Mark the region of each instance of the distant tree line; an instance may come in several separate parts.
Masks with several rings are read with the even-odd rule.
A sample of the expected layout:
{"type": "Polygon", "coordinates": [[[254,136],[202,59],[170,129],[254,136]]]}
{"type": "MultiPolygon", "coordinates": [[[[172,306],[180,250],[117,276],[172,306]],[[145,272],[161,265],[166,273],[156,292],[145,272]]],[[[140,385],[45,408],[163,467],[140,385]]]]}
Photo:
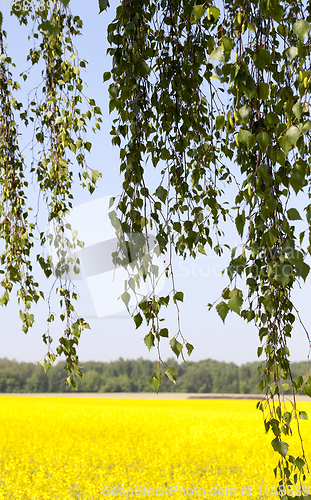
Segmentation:
{"type": "MultiPolygon", "coordinates": [[[[241,366],[231,363],[220,362],[209,359],[197,362],[190,362],[179,364],[173,359],[169,359],[167,364],[178,368],[178,374],[177,385],[173,384],[163,376],[163,385],[160,392],[211,393],[230,393],[253,394],[260,393],[258,386],[258,370],[259,362],[248,363],[241,366]]],[[[78,392],[152,392],[149,382],[157,363],[141,358],[137,360],[125,360],[121,358],[117,361],[109,362],[96,362],[90,361],[83,364],[83,380],[78,382],[78,392]]],[[[0,393],[49,393],[74,392],[64,382],[64,361],[52,366],[48,372],[43,371],[42,366],[32,363],[12,361],[5,359],[0,359],[0,393]]],[[[307,362],[296,363],[292,362],[293,379],[305,372],[307,368],[307,362]]]]}

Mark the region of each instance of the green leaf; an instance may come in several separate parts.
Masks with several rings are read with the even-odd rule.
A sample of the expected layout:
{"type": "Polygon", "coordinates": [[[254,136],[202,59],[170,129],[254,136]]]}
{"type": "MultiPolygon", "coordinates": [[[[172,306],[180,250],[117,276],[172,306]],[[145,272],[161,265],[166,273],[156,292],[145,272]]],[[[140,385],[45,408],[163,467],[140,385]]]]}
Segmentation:
{"type": "Polygon", "coordinates": [[[300,275],[305,282],[306,280],[306,279],[310,271],[310,267],[307,263],[303,262],[302,267],[300,273],[300,275]]]}
{"type": "Polygon", "coordinates": [[[282,387],[284,391],[290,390],[290,387],[288,383],[284,383],[283,382],[282,387]]]}
{"type": "Polygon", "coordinates": [[[299,129],[302,135],[308,132],[311,128],[311,122],[310,120],[306,120],[305,122],[299,124],[299,129]]]}
{"type": "Polygon", "coordinates": [[[157,378],[153,376],[150,380],[149,383],[153,390],[158,394],[159,386],[160,386],[160,382],[157,378]]]}
{"type": "Polygon", "coordinates": [[[104,72],[103,75],[103,82],[104,82],[108,81],[111,77],[111,72],[107,71],[109,72],[104,72]]]}
{"type": "Polygon", "coordinates": [[[243,121],[247,121],[249,118],[251,111],[251,107],[246,105],[243,105],[238,111],[238,112],[240,116],[243,121]]]}
{"type": "Polygon", "coordinates": [[[167,337],[167,339],[169,335],[168,334],[168,329],[166,328],[162,328],[164,329],[160,329],[159,334],[162,337],[167,337]]]}
{"type": "Polygon", "coordinates": [[[308,420],[308,416],[306,412],[304,411],[299,411],[299,418],[302,420],[308,420]]]}
{"type": "Polygon", "coordinates": [[[271,443],[274,450],[279,453],[284,457],[285,457],[288,451],[289,445],[285,442],[279,441],[276,437],[271,443]]]}
{"type": "Polygon", "coordinates": [[[109,0],[99,0],[99,14],[105,10],[107,10],[108,7],[110,7],[109,0]]]}
{"type": "Polygon", "coordinates": [[[60,0],[62,4],[66,7],[68,6],[70,0],[60,0]]]}
{"type": "Polygon", "coordinates": [[[259,48],[256,63],[257,68],[261,70],[270,65],[272,57],[270,52],[269,51],[265,49],[259,48]]]}
{"type": "Polygon", "coordinates": [[[291,126],[284,136],[280,137],[278,140],[278,142],[280,146],[286,154],[287,155],[294,145],[295,146],[298,139],[301,134],[301,130],[295,126],[291,126]]]}
{"type": "Polygon", "coordinates": [[[306,384],[303,390],[304,390],[304,393],[310,397],[311,397],[311,383],[307,384],[306,384]]]}
{"type": "Polygon", "coordinates": [[[224,50],[224,54],[226,57],[226,61],[228,61],[230,57],[231,51],[234,45],[234,41],[230,38],[227,36],[223,36],[220,41],[221,45],[222,45],[224,50]]]}
{"type": "Polygon", "coordinates": [[[234,293],[232,297],[230,299],[228,303],[228,305],[230,309],[238,314],[240,314],[240,309],[243,303],[243,299],[240,294],[240,292],[238,289],[234,289],[232,292],[234,293]]]}
{"type": "Polygon", "coordinates": [[[254,94],[256,90],[256,86],[253,78],[249,75],[248,75],[246,79],[245,84],[241,84],[240,82],[240,86],[249,100],[251,99],[254,94]]]}
{"type": "Polygon", "coordinates": [[[302,219],[297,209],[293,208],[291,208],[287,210],[287,215],[289,220],[302,220],[302,219]]]}
{"type": "Polygon", "coordinates": [[[285,54],[286,56],[289,60],[289,62],[292,62],[294,58],[298,56],[298,48],[293,46],[285,50],[285,54]]]}
{"type": "Polygon", "coordinates": [[[175,221],[173,224],[173,229],[179,233],[181,233],[182,227],[180,223],[181,222],[175,221]]]}
{"type": "Polygon", "coordinates": [[[264,82],[261,82],[259,86],[259,98],[264,101],[265,101],[268,99],[269,93],[269,84],[264,82]]]}
{"type": "Polygon", "coordinates": [[[300,19],[300,20],[294,23],[293,26],[293,30],[297,37],[303,42],[311,27],[311,24],[302,19],[300,19]]]}
{"type": "Polygon", "coordinates": [[[266,381],[263,379],[259,381],[258,386],[261,391],[262,393],[266,385],[266,381]]]}
{"type": "Polygon", "coordinates": [[[45,21],[38,26],[39,31],[45,36],[54,38],[60,33],[60,29],[61,29],[59,26],[54,24],[50,21],[45,21]]]}
{"type": "Polygon", "coordinates": [[[242,213],[237,215],[235,219],[235,223],[238,233],[242,238],[245,224],[245,212],[243,209],[242,213]]]}
{"type": "Polygon", "coordinates": [[[171,155],[169,151],[167,150],[169,149],[163,148],[161,151],[161,159],[165,160],[169,160],[171,157],[171,155]]]}
{"type": "Polygon", "coordinates": [[[154,345],[154,340],[155,338],[152,332],[150,332],[144,337],[144,341],[149,351],[154,345]]]}
{"type": "Polygon", "coordinates": [[[170,341],[169,343],[171,347],[172,350],[177,357],[177,359],[182,351],[182,345],[181,343],[177,341],[175,337],[173,337],[170,341]]]}
{"type": "Polygon", "coordinates": [[[270,9],[271,17],[278,23],[280,23],[282,19],[284,12],[282,7],[279,2],[274,2],[270,4],[270,9]]]}
{"type": "Polygon", "coordinates": [[[220,9],[214,6],[211,6],[210,9],[210,13],[214,18],[214,22],[216,22],[219,17],[220,13],[220,9]]]}
{"type": "Polygon", "coordinates": [[[248,145],[249,140],[252,135],[253,135],[250,131],[243,129],[241,129],[238,134],[238,141],[242,143],[243,144],[248,145]]]}
{"type": "Polygon", "coordinates": [[[175,384],[176,384],[177,370],[177,368],[175,367],[168,367],[166,371],[165,372],[165,376],[171,381],[175,384]]]}
{"type": "Polygon", "coordinates": [[[186,343],[186,347],[188,356],[190,356],[193,350],[194,350],[194,346],[191,344],[190,343],[186,343]]]}
{"type": "Polygon", "coordinates": [[[275,152],[275,161],[279,163],[280,165],[285,166],[285,156],[284,152],[278,149],[275,152]]]}
{"type": "MultiPolygon", "coordinates": [[[[277,200],[276,200],[272,198],[266,201],[266,205],[271,213],[273,213],[278,204],[277,200]]],[[[276,229],[273,233],[272,230],[269,237],[269,239],[272,247],[275,242],[276,242],[278,237],[278,233],[276,229]]]]}
{"type": "Polygon", "coordinates": [[[214,60],[223,61],[224,59],[224,51],[223,46],[218,46],[211,52],[210,57],[210,58],[214,60]]]}
{"type": "Polygon", "coordinates": [[[216,309],[223,322],[225,322],[225,319],[229,311],[229,307],[228,304],[223,301],[216,306],[216,309]]]}
{"type": "Polygon", "coordinates": [[[286,135],[289,139],[292,145],[295,146],[298,139],[300,135],[301,134],[299,129],[297,127],[293,126],[292,125],[286,133],[286,135]]]}
{"type": "Polygon", "coordinates": [[[275,266],[275,279],[279,282],[285,287],[290,280],[290,277],[292,273],[292,269],[291,268],[288,264],[284,263],[280,263],[275,266]]]}
{"type": "Polygon", "coordinates": [[[143,319],[140,313],[139,313],[134,316],[134,320],[136,328],[137,329],[142,324],[143,320],[143,319]]]}
{"type": "Polygon", "coordinates": [[[0,13],[0,30],[2,27],[3,19],[3,15],[1,11],[0,13]]]}
{"type": "Polygon", "coordinates": [[[305,464],[304,460],[299,457],[298,456],[295,460],[295,463],[298,469],[301,470],[305,465],[305,464]]]}
{"type": "Polygon", "coordinates": [[[162,380],[162,375],[161,373],[159,363],[158,365],[154,373],[153,372],[153,377],[155,377],[161,384],[162,380]]]}
{"type": "Polygon", "coordinates": [[[301,389],[303,382],[303,377],[301,376],[297,377],[293,380],[293,382],[294,386],[296,390],[297,391],[301,389]]]}
{"type": "Polygon", "coordinates": [[[161,186],[158,186],[155,192],[155,193],[160,200],[164,203],[165,203],[167,196],[168,193],[166,189],[161,186]]]}
{"type": "Polygon", "coordinates": [[[121,300],[123,301],[126,306],[127,310],[128,309],[128,305],[130,300],[130,294],[128,292],[124,292],[121,296],[121,300]]]}
{"type": "Polygon", "coordinates": [[[180,291],[178,293],[177,291],[173,297],[174,304],[175,303],[177,302],[175,301],[179,301],[183,302],[184,297],[184,293],[180,291]]]}
{"type": "Polygon", "coordinates": [[[225,124],[225,120],[224,116],[220,115],[216,117],[216,121],[215,126],[216,130],[217,130],[221,129],[224,125],[225,124]]]}
{"type": "Polygon", "coordinates": [[[196,21],[203,16],[205,12],[205,8],[204,4],[200,4],[202,5],[195,5],[194,8],[194,17],[196,21]]]}
{"type": "Polygon", "coordinates": [[[302,105],[300,101],[297,101],[295,105],[292,108],[293,113],[294,113],[298,120],[300,120],[302,113],[303,110],[302,105]]]}
{"type": "Polygon", "coordinates": [[[265,151],[267,148],[270,141],[270,135],[265,132],[260,132],[260,133],[256,135],[256,139],[260,146],[261,150],[265,151]]]}
{"type": "Polygon", "coordinates": [[[292,252],[287,252],[289,253],[288,258],[289,262],[296,267],[298,272],[302,271],[303,261],[304,256],[303,256],[302,252],[301,252],[297,250],[293,250],[292,252]]]}
{"type": "Polygon", "coordinates": [[[284,422],[287,422],[285,423],[289,424],[292,418],[292,416],[290,412],[286,412],[283,414],[283,418],[284,422]]]}
{"type": "Polygon", "coordinates": [[[100,178],[100,172],[97,170],[93,170],[92,173],[92,181],[95,182],[100,178]]]}
{"type": "Polygon", "coordinates": [[[278,143],[279,145],[285,153],[287,156],[292,147],[293,147],[289,139],[286,135],[284,135],[278,139],[278,143]]]}

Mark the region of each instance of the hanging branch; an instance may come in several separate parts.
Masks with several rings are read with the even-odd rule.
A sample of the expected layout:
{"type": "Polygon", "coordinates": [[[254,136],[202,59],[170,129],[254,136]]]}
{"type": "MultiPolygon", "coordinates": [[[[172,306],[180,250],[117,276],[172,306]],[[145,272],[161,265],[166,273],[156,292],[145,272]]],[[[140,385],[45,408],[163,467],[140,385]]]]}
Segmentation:
{"type": "MultiPolygon", "coordinates": [[[[121,170],[124,181],[118,208],[112,217],[121,234],[146,233],[149,224],[155,231],[160,254],[171,256],[173,249],[178,255],[194,257],[208,245],[220,255],[223,221],[234,212],[225,209],[219,198],[226,193],[226,184],[238,177],[238,190],[235,202],[235,225],[241,240],[241,252],[235,247],[227,271],[229,282],[215,308],[224,322],[229,312],[235,312],[248,322],[255,321],[261,345],[258,349],[259,358],[264,352],[266,358],[259,368],[259,386],[265,394],[264,401],[257,404],[263,410],[265,430],[273,433],[272,447],[281,457],[275,471],[279,477],[280,495],[305,479],[308,468],[301,439],[301,455],[296,457],[289,453],[289,446],[285,439],[291,435],[293,421],[297,423],[300,438],[299,418],[306,418],[305,412],[297,412],[295,394],[301,390],[311,395],[311,376],[292,380],[287,340],[291,335],[297,311],[290,297],[296,281],[307,278],[310,268],[305,261],[308,250],[302,247],[304,232],[299,235],[299,246],[293,221],[302,219],[297,209],[288,207],[293,192],[298,195],[307,185],[310,197],[310,122],[309,115],[310,85],[310,5],[305,12],[299,2],[225,0],[221,9],[211,2],[199,3],[191,0],[153,1],[122,0],[117,8],[115,20],[108,27],[109,52],[113,59],[113,72],[103,77],[114,79],[110,86],[110,112],[116,113],[111,141],[120,148],[121,170]],[[290,412],[283,403],[283,392],[291,387],[293,394],[293,406],[290,412]],[[158,182],[151,188],[145,181],[146,168],[155,169],[153,177],[158,182]],[[242,278],[247,286],[247,301],[238,285],[242,278]]],[[[161,381],[161,358],[159,346],[170,333],[160,325],[162,308],[173,298],[176,305],[183,300],[183,291],[176,292],[172,260],[169,256],[167,272],[173,283],[172,292],[166,297],[158,296],[155,289],[139,303],[133,314],[136,327],[153,325],[144,340],[149,349],[157,343],[160,364],[149,383],[157,392],[161,381]]],[[[193,348],[181,335],[178,307],[178,328],[171,338],[170,345],[177,357],[186,349],[189,355],[193,348]]],[[[167,377],[176,382],[176,373],[165,366],[167,377]]],[[[130,285],[122,298],[128,305],[131,289],[130,285]]],[[[308,224],[311,219],[310,204],[306,209],[308,224]]]]}
{"type": "MultiPolygon", "coordinates": [[[[73,156],[78,167],[77,175],[82,185],[92,193],[101,174],[87,166],[86,155],[91,149],[92,144],[85,139],[91,120],[96,121],[93,130],[100,129],[101,111],[94,101],[83,94],[84,83],[81,77],[81,69],[86,67],[87,61],[79,59],[73,43],[74,37],[81,35],[82,20],[70,12],[68,0],[56,0],[39,6],[36,12],[32,3],[12,4],[12,14],[16,16],[21,24],[33,24],[31,37],[35,43],[28,56],[31,66],[42,65],[42,82],[32,91],[31,100],[26,111],[13,98],[11,90],[17,90],[19,86],[11,80],[11,76],[5,65],[12,63],[10,58],[1,56],[1,144],[0,178],[2,193],[0,211],[2,219],[1,234],[6,243],[6,252],[1,255],[2,272],[6,276],[1,284],[6,290],[0,300],[2,305],[6,305],[14,284],[20,287],[17,293],[25,308],[20,314],[25,334],[34,321],[34,315],[29,312],[32,304],[45,296],[32,274],[32,259],[36,258],[47,278],[55,273],[55,281],[51,289],[60,295],[61,318],[64,323],[64,332],[54,353],[51,348],[52,339],[49,326],[56,319],[50,304],[51,293],[47,301],[49,307],[48,329],[42,338],[49,348],[42,364],[46,370],[62,353],[66,360],[67,381],[72,387],[76,387],[75,374],[82,377],[76,350],[82,331],[90,326],[75,311],[74,305],[77,295],[69,276],[69,271],[77,269],[76,262],[71,262],[70,251],[82,243],[67,236],[66,214],[72,208],[74,172],[73,156]],[[33,173],[40,189],[40,197],[45,203],[48,214],[47,222],[54,226],[53,242],[58,258],[57,266],[53,268],[50,258],[43,254],[33,255],[35,229],[39,229],[39,240],[43,250],[46,242],[46,234],[38,226],[37,220],[29,223],[26,205],[28,194],[28,176],[33,173]],[[17,127],[13,117],[12,106],[26,126],[34,124],[34,137],[32,142],[33,160],[30,170],[25,164],[17,143],[17,127]]],[[[29,70],[22,74],[27,81],[29,70]]],[[[1,37],[1,50],[3,55],[3,43],[1,37]]]]}

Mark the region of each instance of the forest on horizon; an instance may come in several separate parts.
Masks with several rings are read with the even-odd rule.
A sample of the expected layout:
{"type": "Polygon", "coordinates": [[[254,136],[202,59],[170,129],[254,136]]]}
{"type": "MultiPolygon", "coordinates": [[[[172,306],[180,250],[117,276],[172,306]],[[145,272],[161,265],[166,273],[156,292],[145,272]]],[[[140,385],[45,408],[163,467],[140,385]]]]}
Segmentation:
{"type": "MultiPolygon", "coordinates": [[[[196,362],[184,362],[179,365],[175,359],[168,359],[167,364],[178,369],[176,386],[163,375],[161,392],[206,393],[222,393],[259,394],[260,390],[258,386],[258,368],[261,362],[251,362],[239,366],[232,362],[228,363],[209,359],[196,362]]],[[[154,392],[148,383],[156,367],[157,362],[143,359],[133,360],[125,360],[121,358],[119,360],[110,362],[101,362],[89,361],[82,364],[83,377],[81,381],[77,379],[78,387],[77,392],[111,393],[116,392],[154,392]]],[[[34,363],[12,361],[7,359],[0,359],[0,393],[51,393],[76,392],[65,383],[66,373],[64,369],[65,363],[61,361],[51,367],[49,371],[45,372],[42,366],[34,363]]],[[[291,362],[293,379],[307,372],[307,362],[291,362]]]]}

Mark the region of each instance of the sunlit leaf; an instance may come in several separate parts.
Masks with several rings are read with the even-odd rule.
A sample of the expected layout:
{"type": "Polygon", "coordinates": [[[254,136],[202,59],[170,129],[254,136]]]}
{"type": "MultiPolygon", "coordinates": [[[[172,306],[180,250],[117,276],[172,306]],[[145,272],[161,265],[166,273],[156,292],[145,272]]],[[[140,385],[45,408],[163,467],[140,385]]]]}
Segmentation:
{"type": "Polygon", "coordinates": [[[299,20],[293,24],[293,30],[294,32],[301,41],[303,42],[311,27],[311,24],[306,21],[302,19],[299,20]]]}

